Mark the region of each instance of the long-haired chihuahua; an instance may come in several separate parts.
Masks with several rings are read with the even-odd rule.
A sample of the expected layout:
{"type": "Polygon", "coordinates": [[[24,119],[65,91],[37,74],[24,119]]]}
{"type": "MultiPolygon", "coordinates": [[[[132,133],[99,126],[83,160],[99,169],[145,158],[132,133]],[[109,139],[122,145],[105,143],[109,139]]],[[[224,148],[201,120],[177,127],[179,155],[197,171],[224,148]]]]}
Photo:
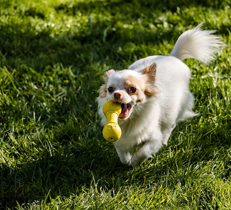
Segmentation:
{"type": "Polygon", "coordinates": [[[159,151],[162,145],[166,145],[171,134],[177,123],[197,115],[192,110],[194,102],[194,98],[192,94],[189,90],[189,83],[191,75],[190,70],[187,65],[182,62],[185,58],[194,58],[202,62],[207,63],[214,59],[214,55],[221,48],[222,44],[220,38],[212,34],[214,31],[202,30],[200,25],[193,29],[185,32],[179,37],[172,51],[169,56],[162,56],[158,55],[140,59],[128,67],[128,69],[119,71],[111,70],[107,71],[104,76],[104,84],[100,87],[98,100],[98,112],[101,117],[102,126],[106,124],[106,119],[102,110],[104,104],[108,99],[121,104],[122,112],[120,113],[118,122],[122,131],[122,135],[120,139],[113,143],[122,163],[130,165],[134,167],[159,151]],[[133,149],[139,145],[143,145],[137,150],[133,149]]]}

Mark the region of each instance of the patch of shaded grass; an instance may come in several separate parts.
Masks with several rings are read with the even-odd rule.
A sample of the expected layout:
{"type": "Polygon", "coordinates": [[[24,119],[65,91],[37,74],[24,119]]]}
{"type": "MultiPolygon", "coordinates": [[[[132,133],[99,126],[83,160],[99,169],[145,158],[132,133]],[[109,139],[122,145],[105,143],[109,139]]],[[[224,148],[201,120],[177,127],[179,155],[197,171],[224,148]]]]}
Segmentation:
{"type": "Polygon", "coordinates": [[[0,145],[0,208],[33,209],[133,209],[230,209],[230,141],[231,137],[230,104],[231,89],[230,74],[230,1],[177,1],[173,2],[159,1],[75,1],[65,0],[39,1],[1,1],[0,20],[0,145]],[[208,66],[191,59],[185,61],[192,71],[191,90],[196,98],[194,110],[200,114],[190,121],[179,124],[172,134],[169,144],[151,159],[134,169],[121,164],[112,145],[103,140],[95,99],[105,71],[111,68],[124,69],[137,59],[154,54],[168,55],[180,33],[197,25],[204,21],[204,28],[214,30],[227,43],[227,47],[218,53],[217,59],[208,66]]]}

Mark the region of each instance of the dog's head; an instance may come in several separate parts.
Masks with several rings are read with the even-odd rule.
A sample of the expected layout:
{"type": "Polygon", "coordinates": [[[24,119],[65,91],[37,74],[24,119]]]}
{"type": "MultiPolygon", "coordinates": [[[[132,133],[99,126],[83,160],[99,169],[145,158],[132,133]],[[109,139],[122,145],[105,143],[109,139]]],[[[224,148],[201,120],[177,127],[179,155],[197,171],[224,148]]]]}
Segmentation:
{"type": "Polygon", "coordinates": [[[122,111],[119,117],[121,119],[125,119],[129,118],[133,111],[134,110],[138,111],[138,106],[146,102],[148,98],[152,97],[157,93],[157,89],[155,85],[156,71],[156,65],[154,62],[152,65],[148,66],[141,70],[122,70],[120,71],[110,70],[105,73],[104,78],[105,84],[101,86],[100,90],[100,94],[99,98],[103,98],[107,100],[105,101],[111,100],[121,104],[122,111]]]}

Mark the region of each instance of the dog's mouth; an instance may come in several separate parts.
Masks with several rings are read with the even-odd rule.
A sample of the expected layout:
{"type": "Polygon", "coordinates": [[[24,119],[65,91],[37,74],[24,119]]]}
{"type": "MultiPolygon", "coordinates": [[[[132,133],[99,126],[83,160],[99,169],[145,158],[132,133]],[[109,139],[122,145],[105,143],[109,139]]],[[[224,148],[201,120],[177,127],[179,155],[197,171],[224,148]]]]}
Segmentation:
{"type": "Polygon", "coordinates": [[[122,110],[119,116],[119,118],[124,119],[128,117],[130,113],[132,106],[132,104],[130,103],[124,104],[126,103],[120,103],[121,105],[122,110]]]}

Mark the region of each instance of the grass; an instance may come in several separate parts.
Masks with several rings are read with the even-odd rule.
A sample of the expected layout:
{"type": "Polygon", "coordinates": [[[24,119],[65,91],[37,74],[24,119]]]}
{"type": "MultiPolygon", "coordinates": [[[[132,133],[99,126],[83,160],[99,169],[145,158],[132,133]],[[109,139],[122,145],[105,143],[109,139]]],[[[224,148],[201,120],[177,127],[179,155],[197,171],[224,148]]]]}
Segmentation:
{"type": "Polygon", "coordinates": [[[231,5],[229,0],[205,0],[164,1],[149,0],[145,1],[127,0],[76,1],[70,0],[31,1],[23,0],[0,0],[0,156],[0,209],[231,209],[231,117],[231,74],[230,70],[231,58],[230,44],[231,40],[231,5]],[[176,40],[181,33],[196,26],[203,21],[205,29],[216,30],[216,34],[222,37],[227,47],[219,52],[216,60],[207,66],[189,58],[186,63],[192,71],[191,89],[196,99],[194,110],[200,115],[189,121],[180,123],[174,131],[167,146],[151,159],[134,169],[121,164],[112,145],[103,139],[95,98],[98,94],[104,72],[110,68],[124,69],[137,59],[156,54],[168,55],[172,49],[176,40]]]}

